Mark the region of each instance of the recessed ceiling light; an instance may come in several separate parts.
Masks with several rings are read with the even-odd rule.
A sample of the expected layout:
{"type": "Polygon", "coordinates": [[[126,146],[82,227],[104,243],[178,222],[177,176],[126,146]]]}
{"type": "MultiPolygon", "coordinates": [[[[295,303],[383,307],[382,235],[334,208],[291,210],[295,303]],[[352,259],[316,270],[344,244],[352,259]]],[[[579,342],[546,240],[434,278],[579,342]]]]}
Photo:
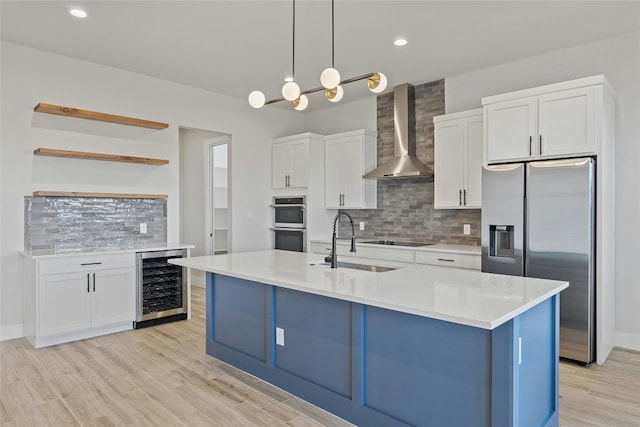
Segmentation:
{"type": "Polygon", "coordinates": [[[83,10],[78,8],[74,8],[74,9],[69,10],[69,12],[72,16],[80,18],[85,18],[88,16],[86,12],[83,10]]]}
{"type": "Polygon", "coordinates": [[[407,40],[405,39],[398,39],[394,41],[394,45],[397,46],[403,46],[407,44],[407,40]]]}

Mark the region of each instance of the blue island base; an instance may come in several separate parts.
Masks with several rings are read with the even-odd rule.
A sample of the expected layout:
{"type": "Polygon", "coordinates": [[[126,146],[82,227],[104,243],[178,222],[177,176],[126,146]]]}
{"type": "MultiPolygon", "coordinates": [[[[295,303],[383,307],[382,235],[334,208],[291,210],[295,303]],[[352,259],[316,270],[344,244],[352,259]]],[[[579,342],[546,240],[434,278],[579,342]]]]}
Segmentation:
{"type": "Polygon", "coordinates": [[[207,353],[355,424],[365,426],[558,426],[558,296],[554,296],[493,330],[488,330],[345,301],[207,272],[207,353]]]}

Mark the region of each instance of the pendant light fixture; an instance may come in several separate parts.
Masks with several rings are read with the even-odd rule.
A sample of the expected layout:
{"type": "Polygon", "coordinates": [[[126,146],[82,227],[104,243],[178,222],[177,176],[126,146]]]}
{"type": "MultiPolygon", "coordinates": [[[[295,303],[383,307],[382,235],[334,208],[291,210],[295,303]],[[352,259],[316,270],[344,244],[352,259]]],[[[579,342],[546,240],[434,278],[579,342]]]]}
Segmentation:
{"type": "Polygon", "coordinates": [[[295,81],[295,0],[292,0],[293,29],[292,46],[292,75],[282,87],[282,97],[267,100],[263,92],[257,90],[250,93],[248,99],[250,105],[255,108],[260,108],[265,105],[283,101],[290,101],[295,110],[302,111],[306,109],[309,103],[307,95],[315,92],[324,91],[327,99],[331,102],[338,102],[342,99],[344,94],[343,85],[366,79],[370,90],[375,93],[381,93],[387,88],[387,80],[384,74],[376,72],[342,80],[340,74],[334,67],[335,52],[334,35],[334,0],[331,0],[331,31],[332,37],[331,58],[331,67],[324,70],[321,74],[320,79],[322,86],[302,91],[299,86],[295,81]]]}

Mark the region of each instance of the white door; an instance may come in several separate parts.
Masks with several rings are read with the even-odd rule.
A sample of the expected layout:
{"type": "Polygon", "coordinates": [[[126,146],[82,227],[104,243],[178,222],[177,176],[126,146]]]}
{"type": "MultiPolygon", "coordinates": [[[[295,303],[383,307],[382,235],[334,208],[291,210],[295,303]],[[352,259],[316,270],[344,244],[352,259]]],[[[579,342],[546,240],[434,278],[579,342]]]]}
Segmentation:
{"type": "Polygon", "coordinates": [[[289,182],[291,154],[291,149],[289,144],[285,143],[273,144],[272,149],[273,162],[272,163],[272,184],[273,188],[286,188],[289,182]]]}
{"type": "Polygon", "coordinates": [[[135,271],[133,267],[128,269],[102,270],[91,274],[91,318],[93,327],[112,324],[119,322],[135,320],[135,271]]]}
{"type": "Polygon", "coordinates": [[[90,305],[91,293],[91,273],[68,273],[39,277],[39,335],[44,336],[72,332],[91,327],[90,305]]]}
{"type": "Polygon", "coordinates": [[[462,205],[463,175],[464,135],[463,120],[453,120],[440,123],[436,123],[435,127],[434,168],[434,208],[438,209],[445,208],[457,208],[462,205]]]}
{"type": "Polygon", "coordinates": [[[486,110],[487,118],[487,162],[495,162],[530,159],[537,153],[533,139],[537,137],[537,97],[532,97],[488,105],[486,110]]]}
{"type": "Polygon", "coordinates": [[[343,188],[343,208],[364,208],[363,192],[364,190],[363,169],[363,142],[361,137],[351,137],[342,141],[341,146],[341,156],[343,188]]]}
{"type": "Polygon", "coordinates": [[[342,161],[341,144],[336,142],[331,142],[326,144],[325,183],[325,202],[326,208],[339,210],[343,191],[342,182],[342,161]]]}
{"type": "Polygon", "coordinates": [[[290,150],[291,162],[290,169],[291,171],[289,181],[289,187],[307,187],[308,167],[309,156],[308,153],[308,142],[306,141],[299,141],[291,143],[291,152],[290,150]]]}
{"type": "Polygon", "coordinates": [[[540,133],[538,143],[541,156],[545,157],[566,155],[590,154],[595,153],[595,103],[594,94],[595,88],[588,87],[554,93],[540,96],[539,101],[539,129],[540,133]]]}
{"type": "Polygon", "coordinates": [[[482,115],[476,118],[466,120],[466,150],[464,171],[465,175],[466,203],[465,207],[470,208],[481,208],[482,192],[482,177],[483,155],[483,131],[484,127],[482,115]]]}

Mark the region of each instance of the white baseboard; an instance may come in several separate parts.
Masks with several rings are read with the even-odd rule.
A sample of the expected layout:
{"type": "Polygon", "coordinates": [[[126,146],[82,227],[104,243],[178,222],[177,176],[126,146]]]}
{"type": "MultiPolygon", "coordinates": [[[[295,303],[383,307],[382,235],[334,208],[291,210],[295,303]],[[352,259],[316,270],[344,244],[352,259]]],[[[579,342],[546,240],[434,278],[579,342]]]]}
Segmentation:
{"type": "Polygon", "coordinates": [[[637,351],[640,351],[640,334],[623,333],[617,332],[615,335],[615,346],[621,348],[637,351]]]}
{"type": "Polygon", "coordinates": [[[20,338],[24,336],[23,328],[23,324],[15,324],[11,325],[3,325],[0,329],[0,341],[10,340],[11,339],[20,338]]]}

